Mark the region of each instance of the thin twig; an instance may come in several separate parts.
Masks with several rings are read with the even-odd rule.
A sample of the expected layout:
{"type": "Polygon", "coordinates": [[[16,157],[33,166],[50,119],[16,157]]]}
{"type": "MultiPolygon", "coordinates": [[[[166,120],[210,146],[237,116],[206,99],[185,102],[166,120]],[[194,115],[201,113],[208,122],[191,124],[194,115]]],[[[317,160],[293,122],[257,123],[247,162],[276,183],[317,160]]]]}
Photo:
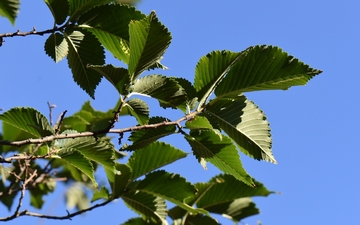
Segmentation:
{"type": "Polygon", "coordinates": [[[64,24],[64,25],[59,27],[55,27],[51,29],[49,29],[42,31],[37,31],[35,26],[31,31],[25,32],[21,32],[19,28],[16,32],[10,33],[0,34],[0,41],[1,39],[3,43],[4,42],[3,39],[4,38],[19,36],[37,35],[39,35],[41,36],[45,34],[55,33],[56,31],[60,31],[68,27],[73,26],[73,24],[64,24]]]}
{"type": "Polygon", "coordinates": [[[56,136],[60,131],[64,118],[64,117],[67,112],[67,110],[65,110],[65,111],[61,113],[58,120],[56,124],[55,132],[56,136]]]}

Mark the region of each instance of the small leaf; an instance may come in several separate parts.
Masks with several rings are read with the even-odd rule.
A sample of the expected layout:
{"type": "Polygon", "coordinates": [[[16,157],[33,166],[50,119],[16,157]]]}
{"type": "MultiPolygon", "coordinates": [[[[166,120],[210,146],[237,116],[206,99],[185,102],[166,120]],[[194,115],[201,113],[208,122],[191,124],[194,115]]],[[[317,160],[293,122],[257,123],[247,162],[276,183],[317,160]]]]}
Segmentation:
{"type": "Polygon", "coordinates": [[[264,45],[260,46],[250,47],[243,52],[244,56],[229,70],[225,78],[221,82],[215,90],[215,94],[220,97],[233,97],[245,92],[261,90],[285,90],[292,86],[300,85],[304,85],[312,78],[322,72],[322,71],[311,68],[292,56],[290,56],[277,47],[264,45]]]}
{"type": "Polygon", "coordinates": [[[237,179],[247,184],[247,185],[254,186],[253,180],[247,173],[243,167],[238,152],[231,139],[226,136],[220,134],[221,136],[212,130],[199,130],[191,130],[190,136],[185,136],[186,139],[191,146],[194,154],[199,161],[199,162],[203,164],[203,160],[207,161],[211,163],[217,167],[222,171],[233,176],[237,179]]]}
{"type": "Polygon", "coordinates": [[[20,1],[18,0],[4,0],[0,1],[0,16],[6,17],[12,24],[13,25],[15,24],[15,20],[18,14],[20,6],[20,1]]]}
{"type": "Polygon", "coordinates": [[[87,64],[96,65],[101,65],[105,63],[104,59],[105,57],[103,48],[95,37],[90,33],[86,31],[73,31],[64,34],[69,46],[68,61],[69,66],[72,70],[74,81],[93,98],[96,86],[100,83],[101,77],[97,72],[91,69],[87,68],[87,64]]]}
{"type": "MultiPolygon", "coordinates": [[[[173,79],[177,81],[180,86],[184,89],[187,97],[186,102],[187,111],[189,112],[194,109],[195,109],[197,103],[198,103],[197,99],[198,101],[197,93],[194,86],[193,86],[191,82],[183,78],[174,77],[173,79]]],[[[181,107],[178,108],[182,109],[181,107]]]]}
{"type": "Polygon", "coordinates": [[[141,218],[134,218],[130,219],[124,223],[120,224],[123,225],[158,225],[158,223],[151,221],[147,221],[141,218]]]}
{"type": "Polygon", "coordinates": [[[167,209],[165,200],[161,198],[145,192],[131,191],[133,192],[128,192],[123,195],[122,198],[126,205],[136,212],[143,215],[143,217],[149,220],[165,225],[168,224],[166,220],[167,213],[167,209]]]}
{"type": "Polygon", "coordinates": [[[176,80],[171,78],[159,75],[150,75],[141,78],[134,83],[132,90],[133,93],[139,93],[145,95],[151,96],[159,101],[161,106],[165,108],[166,107],[170,107],[174,108],[186,102],[186,94],[183,88],[178,84],[176,80]]]}
{"type": "Polygon", "coordinates": [[[20,108],[16,107],[7,111],[0,115],[0,120],[30,135],[30,137],[42,137],[54,134],[53,128],[50,125],[46,117],[36,110],[32,108],[26,108],[28,107],[20,108]]]}
{"type": "Polygon", "coordinates": [[[128,100],[125,104],[121,113],[121,114],[125,113],[135,117],[138,123],[141,125],[147,124],[149,121],[149,108],[145,101],[142,100],[137,98],[133,98],[133,99],[128,100]]]}
{"type": "MultiPolygon", "coordinates": [[[[136,130],[132,132],[129,138],[129,140],[133,142],[133,144],[129,146],[125,146],[121,149],[123,150],[135,150],[141,148],[143,148],[157,140],[168,135],[175,133],[176,129],[176,125],[166,126],[160,126],[155,129],[148,129],[136,130]]],[[[158,123],[169,121],[168,119],[161,117],[153,117],[149,119],[149,124],[160,124],[158,123]]]]}
{"type": "Polygon", "coordinates": [[[191,129],[213,129],[213,128],[209,121],[206,117],[197,115],[193,119],[186,121],[186,128],[191,129]]]}
{"type": "Polygon", "coordinates": [[[57,25],[60,25],[64,23],[68,15],[69,8],[69,4],[68,1],[64,0],[44,0],[51,12],[57,25]]]}
{"type": "Polygon", "coordinates": [[[128,65],[130,56],[129,35],[129,25],[130,21],[135,20],[140,20],[147,17],[139,11],[132,7],[126,5],[112,4],[110,5],[105,5],[93,8],[86,13],[81,16],[78,23],[80,27],[89,31],[93,33],[106,49],[110,51],[117,59],[121,60],[128,65]]]}
{"type": "Polygon", "coordinates": [[[180,150],[175,148],[168,144],[161,142],[153,142],[144,148],[136,150],[129,159],[128,164],[132,169],[132,179],[135,179],[165,165],[169,164],[179,159],[183,158],[187,156],[187,154],[180,150]]]}
{"type": "Polygon", "coordinates": [[[125,68],[117,68],[112,65],[107,65],[105,66],[88,66],[88,68],[90,68],[97,72],[106,78],[117,90],[121,95],[125,95],[129,92],[128,91],[130,83],[130,78],[128,72],[125,68]]]}
{"type": "Polygon", "coordinates": [[[82,210],[85,209],[89,207],[89,204],[88,199],[84,191],[84,187],[82,183],[76,182],[78,183],[74,183],[71,187],[67,189],[66,193],[65,193],[67,209],[68,208],[72,209],[75,208],[78,210],[82,210]]]}
{"type": "Polygon", "coordinates": [[[100,190],[95,190],[93,196],[91,200],[91,202],[93,202],[97,200],[102,199],[108,200],[109,198],[109,193],[107,189],[103,186],[102,186],[100,190]]]}
{"type": "Polygon", "coordinates": [[[68,44],[65,39],[64,36],[59,33],[52,33],[47,39],[45,43],[45,50],[46,54],[50,56],[56,63],[62,60],[68,53],[68,44]]]}
{"type": "Polygon", "coordinates": [[[124,192],[125,192],[126,188],[130,181],[131,173],[131,169],[128,165],[116,163],[115,167],[118,172],[114,174],[115,173],[111,173],[111,171],[107,172],[107,176],[112,189],[112,198],[116,199],[117,198],[121,197],[124,192]]]}
{"type": "Polygon", "coordinates": [[[130,22],[129,26],[130,44],[130,55],[129,68],[128,68],[131,79],[133,82],[144,71],[150,68],[154,64],[158,62],[161,58],[171,41],[171,37],[170,33],[164,25],[162,25],[156,16],[154,10],[149,16],[139,21],[134,20],[130,22]]]}
{"type": "Polygon", "coordinates": [[[276,164],[277,163],[274,157],[271,149],[272,143],[269,124],[263,112],[251,101],[247,100],[245,96],[240,96],[235,99],[216,99],[210,102],[205,111],[205,115],[210,119],[215,120],[218,124],[239,146],[242,152],[258,160],[265,160],[276,164]]]}

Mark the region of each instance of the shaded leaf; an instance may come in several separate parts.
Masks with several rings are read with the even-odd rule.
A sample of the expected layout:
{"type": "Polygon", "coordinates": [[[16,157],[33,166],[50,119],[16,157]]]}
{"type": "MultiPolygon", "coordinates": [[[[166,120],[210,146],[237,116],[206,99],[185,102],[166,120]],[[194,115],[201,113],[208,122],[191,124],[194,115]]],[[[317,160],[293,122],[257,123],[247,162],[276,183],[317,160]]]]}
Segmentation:
{"type": "Polygon", "coordinates": [[[56,63],[62,60],[68,53],[68,44],[65,39],[63,35],[59,33],[52,33],[47,39],[45,43],[45,50],[46,54],[50,56],[56,63]]]}
{"type": "Polygon", "coordinates": [[[130,52],[129,39],[129,25],[130,21],[135,20],[140,20],[147,17],[139,11],[132,7],[125,5],[113,4],[111,5],[105,5],[91,9],[86,13],[81,16],[79,20],[79,26],[93,33],[106,49],[110,51],[115,57],[127,64],[129,63],[130,52]]]}
{"type": "Polygon", "coordinates": [[[64,34],[68,44],[69,48],[68,59],[68,64],[72,71],[73,75],[74,81],[93,98],[96,86],[98,85],[101,79],[101,75],[94,70],[87,68],[87,64],[96,65],[101,65],[105,63],[104,59],[105,57],[103,48],[95,37],[90,33],[86,31],[71,31],[64,34]]]}
{"type": "Polygon", "coordinates": [[[188,225],[195,225],[193,224],[200,225],[221,225],[214,218],[207,216],[199,214],[197,215],[189,215],[185,218],[185,222],[184,222],[181,224],[188,225]]]}
{"type": "Polygon", "coordinates": [[[203,161],[207,161],[211,163],[217,167],[222,171],[233,176],[237,179],[247,184],[247,185],[254,186],[253,180],[247,173],[243,167],[237,150],[231,139],[226,136],[219,134],[212,130],[199,130],[191,130],[190,135],[186,136],[185,137],[188,142],[191,146],[194,154],[201,164],[206,167],[203,161]]]}
{"type": "MultiPolygon", "coordinates": [[[[0,120],[28,134],[32,137],[42,137],[54,134],[53,128],[50,125],[46,117],[36,110],[32,108],[24,107],[22,108],[16,107],[7,111],[0,115],[0,120]]],[[[5,137],[5,131],[4,134],[5,137]]],[[[13,140],[15,139],[10,139],[13,140]]]]}
{"type": "Polygon", "coordinates": [[[109,198],[109,192],[103,185],[100,190],[95,190],[92,197],[91,202],[93,202],[97,200],[102,199],[108,200],[109,198]]]}
{"type": "Polygon", "coordinates": [[[130,181],[131,173],[131,169],[128,165],[116,163],[115,166],[115,167],[118,172],[114,174],[114,173],[107,172],[107,176],[112,189],[112,198],[116,198],[121,197],[121,196],[126,190],[126,188],[130,181]]]}
{"type": "Polygon", "coordinates": [[[278,47],[262,45],[248,48],[242,53],[246,55],[239,60],[228,72],[225,78],[221,82],[215,90],[215,94],[220,97],[233,97],[245,92],[260,90],[276,90],[278,89],[285,90],[292,86],[299,85],[305,85],[311,78],[323,72],[312,68],[284,52],[278,47]]]}
{"type": "Polygon", "coordinates": [[[178,84],[176,80],[171,78],[159,75],[150,75],[141,78],[135,82],[132,88],[132,92],[150,96],[158,100],[163,108],[170,107],[174,108],[180,105],[186,101],[186,93],[182,87],[178,84]]]}
{"type": "Polygon", "coordinates": [[[137,98],[132,98],[126,102],[121,113],[125,113],[135,117],[138,123],[141,125],[147,124],[149,121],[149,108],[145,101],[142,100],[137,98]]]}
{"type": "MultiPolygon", "coordinates": [[[[129,146],[124,146],[123,145],[122,150],[135,150],[141,148],[143,148],[157,140],[168,135],[175,133],[176,129],[176,125],[166,126],[167,125],[160,126],[160,125],[155,129],[146,129],[136,130],[132,132],[129,138],[129,140],[133,142],[133,144],[129,146]]],[[[163,122],[169,122],[169,120],[165,118],[161,117],[153,117],[149,119],[149,124],[159,124],[163,122]]]]}
{"type": "Polygon", "coordinates": [[[185,199],[192,197],[196,192],[194,186],[189,183],[183,178],[176,174],[171,174],[164,171],[156,171],[146,175],[144,180],[140,181],[132,188],[138,190],[152,194],[158,196],[167,200],[174,203],[182,208],[183,208],[192,213],[202,213],[207,214],[207,211],[200,209],[196,209],[184,203],[185,199]]]}
{"type": "Polygon", "coordinates": [[[125,95],[129,92],[128,91],[130,83],[130,78],[128,72],[125,68],[121,68],[115,67],[112,65],[107,65],[103,66],[88,66],[88,68],[90,68],[94,70],[106,78],[116,89],[120,94],[125,95]]]}
{"type": "Polygon", "coordinates": [[[0,1],[0,16],[6,17],[12,24],[13,25],[15,24],[15,20],[18,14],[20,6],[20,1],[18,0],[4,0],[0,1]]]}
{"type": "Polygon", "coordinates": [[[165,200],[161,198],[145,192],[131,191],[133,192],[128,192],[123,195],[122,198],[126,205],[136,212],[144,216],[143,217],[143,218],[156,222],[159,224],[167,224],[166,218],[167,214],[167,209],[165,200]]]}
{"type": "Polygon", "coordinates": [[[113,1],[114,0],[68,0],[69,4],[69,10],[70,20],[71,22],[75,22],[82,14],[95,7],[98,6],[107,4],[113,1]]]}
{"type": "Polygon", "coordinates": [[[245,96],[240,96],[235,99],[216,99],[210,102],[204,113],[208,118],[216,121],[222,130],[224,130],[239,146],[244,153],[258,160],[265,160],[273,163],[277,163],[271,150],[272,144],[271,136],[269,124],[263,112],[251,101],[247,100],[245,96]]]}
{"type": "Polygon", "coordinates": [[[60,25],[64,23],[68,15],[69,8],[69,4],[67,0],[44,0],[51,12],[57,25],[60,25]]]}
{"type": "MultiPolygon", "coordinates": [[[[198,101],[197,93],[194,86],[193,86],[191,82],[184,78],[173,77],[172,79],[176,80],[181,87],[185,90],[186,96],[187,97],[186,100],[185,104],[187,108],[188,113],[189,112],[195,108],[198,102],[197,99],[198,101]]],[[[178,108],[182,109],[181,107],[178,108]]]]}
{"type": "Polygon", "coordinates": [[[130,53],[129,68],[128,68],[131,79],[133,81],[145,70],[149,69],[152,65],[158,62],[171,42],[171,37],[170,33],[164,25],[162,25],[156,16],[154,10],[149,16],[139,21],[134,20],[130,22],[129,26],[130,44],[130,53]]]}
{"type": "Polygon", "coordinates": [[[133,153],[129,159],[128,164],[132,169],[133,173],[132,174],[132,179],[135,179],[143,175],[163,166],[171,163],[179,159],[183,158],[187,156],[187,154],[180,150],[175,148],[168,144],[161,142],[154,142],[143,148],[138,150],[133,153]]]}
{"type": "Polygon", "coordinates": [[[130,219],[121,225],[158,225],[158,223],[151,221],[147,221],[141,218],[134,218],[130,219]]]}

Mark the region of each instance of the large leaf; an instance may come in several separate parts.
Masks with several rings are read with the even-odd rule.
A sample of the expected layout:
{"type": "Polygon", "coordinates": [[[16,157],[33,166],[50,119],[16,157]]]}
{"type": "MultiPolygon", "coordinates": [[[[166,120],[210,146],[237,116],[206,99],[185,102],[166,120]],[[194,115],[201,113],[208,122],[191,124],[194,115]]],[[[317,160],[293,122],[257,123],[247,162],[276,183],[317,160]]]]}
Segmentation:
{"type": "Polygon", "coordinates": [[[245,96],[240,96],[235,99],[216,99],[210,102],[204,113],[208,118],[216,121],[222,130],[224,130],[239,146],[244,153],[258,160],[265,160],[273,163],[277,163],[271,151],[272,143],[269,124],[263,112],[251,101],[247,100],[245,96]]]}
{"type": "Polygon", "coordinates": [[[46,54],[50,56],[56,63],[62,60],[68,53],[69,49],[68,44],[65,39],[63,35],[59,33],[52,33],[47,39],[44,47],[46,54]]]}
{"type": "Polygon", "coordinates": [[[130,78],[128,72],[125,68],[114,67],[113,65],[108,65],[104,66],[87,66],[90,68],[96,71],[107,79],[117,90],[121,95],[125,95],[128,93],[128,89],[130,84],[130,78]]]}
{"type": "Polygon", "coordinates": [[[130,115],[136,118],[137,122],[141,125],[147,124],[149,121],[149,108],[145,101],[142,100],[137,98],[132,98],[126,102],[121,112],[121,115],[126,114],[130,115]]]}
{"type": "Polygon", "coordinates": [[[129,25],[130,21],[135,20],[140,20],[145,18],[146,16],[139,11],[132,7],[125,5],[111,4],[113,5],[105,5],[98,7],[92,9],[80,17],[79,22],[79,26],[92,32],[107,50],[108,50],[117,58],[127,64],[129,63],[130,52],[129,39],[129,25]]]}
{"type": "Polygon", "coordinates": [[[194,87],[198,93],[198,96],[200,100],[198,107],[199,110],[210,96],[216,87],[224,77],[229,70],[229,69],[244,55],[240,53],[236,53],[228,51],[213,51],[200,59],[196,67],[194,83],[194,87]]]}
{"type": "Polygon", "coordinates": [[[149,16],[142,20],[138,21],[132,20],[129,25],[130,45],[130,57],[129,66],[128,70],[131,77],[131,81],[134,81],[143,71],[148,69],[154,64],[160,60],[165,51],[169,45],[171,41],[171,36],[169,32],[165,26],[161,24],[156,16],[154,10],[149,16]]]}
{"type": "Polygon", "coordinates": [[[87,64],[96,65],[101,65],[105,63],[104,59],[105,57],[103,48],[95,37],[90,33],[86,31],[70,31],[69,33],[65,33],[65,37],[68,43],[69,48],[68,59],[68,64],[72,71],[75,82],[93,98],[96,86],[100,83],[101,77],[97,72],[91,69],[87,68],[87,64]]]}
{"type": "Polygon", "coordinates": [[[141,78],[134,83],[132,90],[132,92],[150,96],[157,99],[162,107],[170,107],[174,108],[186,102],[186,93],[184,89],[180,86],[176,80],[171,78],[159,75],[150,75],[141,78]]]}
{"type": "MultiPolygon", "coordinates": [[[[155,129],[146,129],[136,130],[132,132],[129,138],[129,140],[133,142],[133,144],[129,146],[125,146],[121,149],[126,150],[135,150],[141,148],[143,148],[157,140],[168,135],[175,133],[176,129],[175,125],[171,125],[173,126],[160,126],[155,129]]],[[[168,119],[161,117],[153,117],[149,119],[149,124],[155,124],[167,121],[169,121],[168,119]]]]}
{"type": "Polygon", "coordinates": [[[222,171],[233,176],[237,179],[251,186],[255,186],[251,177],[247,173],[243,167],[237,150],[231,139],[212,130],[191,130],[190,135],[185,136],[186,139],[191,146],[194,154],[205,169],[206,167],[205,160],[211,163],[217,167],[222,171]]]}
{"type": "Polygon", "coordinates": [[[187,154],[180,150],[175,148],[168,144],[161,142],[154,142],[144,148],[138,150],[134,152],[130,158],[128,163],[132,170],[132,179],[134,179],[152,171],[163,166],[171,163],[179,159],[183,158],[187,156],[187,154]]]}
{"type": "Polygon", "coordinates": [[[285,90],[292,86],[299,85],[304,85],[312,78],[316,75],[320,74],[322,71],[311,68],[292,56],[290,56],[277,47],[264,45],[247,48],[243,53],[245,56],[240,58],[231,68],[225,77],[218,86],[215,91],[215,95],[223,97],[233,97],[245,92],[260,90],[274,90],[278,89],[285,90]]]}
{"type": "Polygon", "coordinates": [[[69,8],[69,4],[67,0],[44,0],[51,12],[54,18],[56,24],[59,25],[63,24],[66,19],[68,15],[69,8]]]}
{"type": "Polygon", "coordinates": [[[69,10],[70,20],[71,22],[75,22],[82,14],[95,7],[98,6],[107,4],[113,1],[114,0],[68,0],[69,6],[69,10]]]}
{"type": "Polygon", "coordinates": [[[32,108],[24,107],[22,108],[16,107],[7,111],[0,115],[0,120],[30,135],[30,137],[43,137],[48,135],[52,135],[54,132],[53,128],[50,125],[48,121],[45,116],[36,110],[32,108]]]}
{"type": "Polygon", "coordinates": [[[207,211],[200,209],[196,209],[184,203],[187,198],[191,198],[196,192],[194,186],[189,183],[183,178],[177,174],[173,174],[163,171],[157,171],[146,175],[145,179],[137,183],[133,188],[134,189],[158,196],[167,200],[174,203],[180,207],[192,213],[202,213],[207,214],[207,211]]]}
{"type": "Polygon", "coordinates": [[[1,1],[0,2],[0,16],[6,17],[12,24],[13,25],[15,24],[15,20],[19,11],[20,0],[3,0],[1,1]]]}
{"type": "Polygon", "coordinates": [[[122,198],[127,205],[128,206],[133,210],[138,213],[143,215],[146,219],[151,220],[158,223],[163,225],[168,224],[166,220],[167,213],[167,209],[165,200],[161,198],[145,192],[132,191],[125,193],[122,197],[122,198]]]}

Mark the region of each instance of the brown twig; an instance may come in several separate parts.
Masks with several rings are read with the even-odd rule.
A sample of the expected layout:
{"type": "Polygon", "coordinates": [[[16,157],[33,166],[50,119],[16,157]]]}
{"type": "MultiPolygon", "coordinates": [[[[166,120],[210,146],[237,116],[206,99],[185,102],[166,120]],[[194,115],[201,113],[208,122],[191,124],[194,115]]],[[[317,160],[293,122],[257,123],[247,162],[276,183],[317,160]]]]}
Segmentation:
{"type": "Polygon", "coordinates": [[[73,24],[64,24],[64,25],[59,27],[55,27],[51,29],[49,29],[42,31],[37,31],[35,26],[31,31],[25,32],[21,32],[19,28],[16,32],[10,33],[0,34],[0,41],[1,39],[4,43],[3,38],[5,38],[18,36],[22,36],[35,35],[39,35],[41,36],[45,34],[55,33],[56,31],[60,31],[68,27],[73,26],[73,24]]]}
{"type": "Polygon", "coordinates": [[[64,118],[64,117],[67,112],[67,110],[65,110],[65,111],[61,113],[59,117],[57,122],[56,123],[55,133],[57,136],[60,131],[64,118]]]}

